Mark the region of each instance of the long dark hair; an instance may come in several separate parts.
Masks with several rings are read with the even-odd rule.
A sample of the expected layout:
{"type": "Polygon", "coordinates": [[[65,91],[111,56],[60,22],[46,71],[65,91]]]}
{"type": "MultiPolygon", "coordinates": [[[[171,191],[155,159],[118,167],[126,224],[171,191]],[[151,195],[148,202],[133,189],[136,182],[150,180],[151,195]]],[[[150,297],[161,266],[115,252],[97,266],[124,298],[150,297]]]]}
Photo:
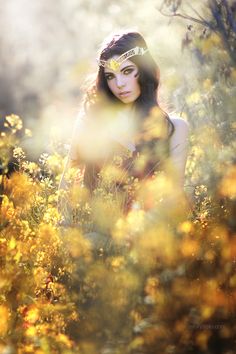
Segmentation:
{"type": "MultiPolygon", "coordinates": [[[[148,116],[153,108],[158,108],[162,115],[168,122],[169,131],[170,131],[168,138],[174,133],[174,126],[167,113],[162,110],[158,103],[158,91],[160,76],[160,71],[149,51],[147,51],[143,56],[139,55],[134,56],[128,59],[137,65],[139,72],[138,81],[142,92],[134,104],[134,108],[138,116],[143,120],[148,116]]],[[[143,37],[139,32],[131,31],[126,31],[115,34],[104,41],[100,53],[98,60],[107,60],[116,55],[120,55],[137,46],[146,49],[147,45],[143,37]]],[[[96,79],[92,86],[87,92],[85,99],[85,109],[94,105],[99,104],[101,97],[105,98],[108,102],[112,103],[121,104],[118,98],[115,97],[109,88],[104,73],[104,67],[100,65],[98,71],[96,79]]]]}

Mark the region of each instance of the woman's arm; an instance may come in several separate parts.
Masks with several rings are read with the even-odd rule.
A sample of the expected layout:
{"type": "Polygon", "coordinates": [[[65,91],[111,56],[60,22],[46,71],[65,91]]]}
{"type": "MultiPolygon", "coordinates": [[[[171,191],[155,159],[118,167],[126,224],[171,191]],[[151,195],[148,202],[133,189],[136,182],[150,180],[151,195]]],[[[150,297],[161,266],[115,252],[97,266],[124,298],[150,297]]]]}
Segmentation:
{"type": "Polygon", "coordinates": [[[184,185],[185,168],[187,159],[188,148],[189,128],[189,123],[184,120],[180,118],[170,118],[174,125],[175,129],[175,130],[173,134],[170,139],[170,155],[171,161],[173,165],[175,175],[177,178],[181,187],[185,186],[184,185]]]}

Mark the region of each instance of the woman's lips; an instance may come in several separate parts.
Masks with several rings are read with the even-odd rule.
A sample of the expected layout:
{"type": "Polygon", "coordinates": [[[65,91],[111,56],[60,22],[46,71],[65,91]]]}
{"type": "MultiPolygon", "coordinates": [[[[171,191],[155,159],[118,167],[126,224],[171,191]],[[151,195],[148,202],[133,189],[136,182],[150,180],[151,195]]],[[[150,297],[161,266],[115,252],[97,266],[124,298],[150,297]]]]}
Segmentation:
{"type": "Polygon", "coordinates": [[[119,96],[122,97],[126,97],[130,95],[132,93],[129,91],[126,91],[119,93],[119,96]]]}

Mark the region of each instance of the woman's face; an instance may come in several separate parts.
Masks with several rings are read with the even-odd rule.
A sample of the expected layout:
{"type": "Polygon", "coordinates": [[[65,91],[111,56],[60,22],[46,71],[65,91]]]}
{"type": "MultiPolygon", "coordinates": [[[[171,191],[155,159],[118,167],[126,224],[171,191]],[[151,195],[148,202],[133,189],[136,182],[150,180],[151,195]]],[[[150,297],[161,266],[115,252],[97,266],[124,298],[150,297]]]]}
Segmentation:
{"type": "MultiPolygon", "coordinates": [[[[104,74],[109,88],[115,97],[116,97],[121,101],[126,104],[133,103],[140,96],[141,90],[138,81],[139,72],[136,64],[129,60],[125,60],[127,61],[122,62],[117,72],[112,69],[105,67],[104,70],[104,74]]],[[[110,59],[116,59],[120,56],[116,55],[110,59]]]]}

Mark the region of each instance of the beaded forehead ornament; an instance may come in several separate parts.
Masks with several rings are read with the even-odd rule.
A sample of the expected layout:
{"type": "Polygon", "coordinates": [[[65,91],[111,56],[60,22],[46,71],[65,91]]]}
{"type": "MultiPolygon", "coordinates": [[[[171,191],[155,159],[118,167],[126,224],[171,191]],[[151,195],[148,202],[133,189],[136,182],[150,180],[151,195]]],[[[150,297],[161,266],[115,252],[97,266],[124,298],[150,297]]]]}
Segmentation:
{"type": "Polygon", "coordinates": [[[114,71],[118,71],[121,65],[124,61],[129,59],[131,57],[137,55],[143,55],[149,50],[141,47],[136,47],[134,48],[133,48],[123,54],[116,59],[103,60],[99,60],[98,58],[98,62],[99,66],[102,66],[110,69],[114,71]]]}

